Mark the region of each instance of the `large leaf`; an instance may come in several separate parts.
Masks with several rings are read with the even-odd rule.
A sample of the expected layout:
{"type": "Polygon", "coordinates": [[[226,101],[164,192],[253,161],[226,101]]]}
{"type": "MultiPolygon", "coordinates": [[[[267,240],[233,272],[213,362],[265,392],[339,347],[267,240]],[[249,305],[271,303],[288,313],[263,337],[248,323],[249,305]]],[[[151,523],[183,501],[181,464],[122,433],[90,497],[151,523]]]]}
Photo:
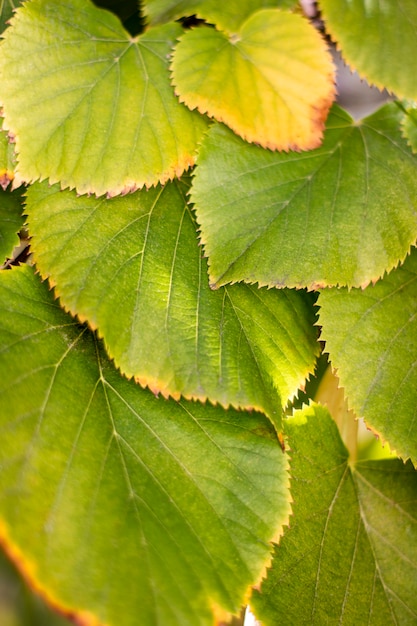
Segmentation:
{"type": "Polygon", "coordinates": [[[135,626],[139,623],[169,626],[211,626],[211,610],[218,605],[229,612],[238,610],[250,583],[255,582],[269,558],[269,542],[289,515],[287,460],[266,417],[256,413],[249,414],[193,403],[162,400],[118,374],[91,333],[60,310],[46,284],[42,284],[27,265],[0,274],[0,467],[0,537],[26,577],[55,604],[73,614],[81,623],[114,626],[135,626]]]}
{"type": "Polygon", "coordinates": [[[122,371],[158,393],[212,400],[223,404],[264,409],[278,425],[282,407],[313,368],[318,346],[312,325],[314,318],[311,303],[305,294],[287,290],[280,292],[241,285],[214,292],[208,286],[207,267],[197,240],[194,219],[186,200],[188,184],[177,182],[120,198],[109,199],[77,196],[73,191],[60,192],[57,186],[51,188],[45,183],[33,185],[27,192],[27,212],[35,257],[40,273],[55,285],[65,307],[95,328],[104,337],[108,351],[122,371]]]}
{"type": "Polygon", "coordinates": [[[211,23],[215,23],[217,27],[231,33],[239,29],[243,22],[254,12],[260,9],[270,7],[291,7],[296,4],[296,0],[231,0],[226,3],[219,3],[218,0],[145,0],[144,5],[145,11],[151,24],[157,24],[187,16],[195,15],[206,20],[211,23]]]}
{"type": "Polygon", "coordinates": [[[11,258],[14,249],[19,243],[19,237],[18,235],[24,224],[22,201],[21,196],[21,192],[17,190],[13,192],[0,190],[0,267],[7,258],[11,258]]]}
{"type": "Polygon", "coordinates": [[[252,603],[264,626],[307,624],[314,626],[340,624],[351,626],[362,624],[391,626],[412,626],[417,620],[417,491],[417,474],[410,463],[405,465],[397,459],[351,463],[334,423],[325,408],[316,405],[302,410],[289,420],[285,428],[291,450],[292,494],[294,499],[293,516],[275,553],[273,565],[259,592],[255,592],[252,603]]]}
{"type": "Polygon", "coordinates": [[[340,284],[362,286],[378,278],[404,258],[417,237],[417,159],[408,148],[399,128],[402,113],[394,103],[385,106],[372,116],[356,123],[340,107],[335,107],[329,118],[323,146],[317,150],[306,153],[274,154],[255,146],[249,146],[221,125],[212,126],[201,149],[192,192],[202,233],[201,238],[208,256],[211,280],[216,286],[241,280],[274,286],[315,287],[340,284]]]}
{"type": "Polygon", "coordinates": [[[417,343],[417,252],[414,248],[403,265],[386,276],[375,285],[364,290],[330,289],[321,291],[319,300],[322,334],[333,365],[336,369],[350,406],[358,416],[363,416],[369,426],[389,442],[392,449],[405,458],[411,457],[417,462],[417,433],[416,429],[417,409],[417,343]]]}
{"type": "Polygon", "coordinates": [[[25,3],[17,12],[0,48],[0,99],[4,107],[5,123],[15,136],[19,162],[18,171],[22,179],[28,182],[49,177],[51,182],[60,181],[62,187],[75,187],[81,193],[87,192],[116,194],[166,180],[180,174],[193,162],[196,145],[207,122],[178,103],[171,88],[167,62],[172,46],[182,30],[178,24],[170,24],[149,30],[138,38],[132,39],[115,16],[107,11],[96,7],[88,0],[68,0],[54,4],[46,0],[35,0],[25,3]]]}
{"type": "Polygon", "coordinates": [[[226,123],[234,131],[246,140],[274,150],[309,149],[320,145],[325,120],[330,106],[334,98],[334,68],[326,44],[314,27],[300,15],[277,9],[264,9],[252,14],[242,25],[238,32],[230,36],[209,27],[202,27],[187,31],[175,48],[172,65],[173,80],[178,97],[192,109],[197,107],[199,111],[226,123]]]}
{"type": "Polygon", "coordinates": [[[340,49],[345,60],[363,77],[378,87],[385,88],[399,96],[417,99],[417,86],[412,68],[413,62],[417,55],[417,3],[413,0],[391,0],[382,2],[377,0],[318,0],[327,30],[340,49]]]}

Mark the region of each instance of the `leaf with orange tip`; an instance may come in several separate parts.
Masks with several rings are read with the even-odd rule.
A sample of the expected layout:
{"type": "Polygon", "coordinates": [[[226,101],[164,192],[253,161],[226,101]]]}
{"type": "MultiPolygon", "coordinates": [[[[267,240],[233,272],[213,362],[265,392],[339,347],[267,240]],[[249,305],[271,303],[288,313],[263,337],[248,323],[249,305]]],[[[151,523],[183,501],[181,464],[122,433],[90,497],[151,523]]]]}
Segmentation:
{"type": "Polygon", "coordinates": [[[209,289],[207,265],[198,242],[193,213],[187,203],[188,181],[175,182],[114,199],[83,197],[40,182],[28,189],[26,209],[38,271],[54,285],[65,307],[95,328],[104,339],[109,354],[124,374],[166,396],[193,398],[246,408],[256,408],[265,411],[279,428],[282,408],[312,370],[319,347],[313,325],[315,317],[311,300],[302,292],[268,290],[246,285],[238,285],[216,291],[209,289]]]}
{"type": "Polygon", "coordinates": [[[393,626],[413,626],[417,613],[417,577],[412,574],[417,568],[417,474],[411,463],[404,464],[400,459],[354,462],[350,459],[328,410],[317,404],[296,412],[285,424],[291,460],[293,512],[289,525],[275,550],[273,564],[261,586],[249,603],[264,626],[311,624],[343,624],[350,625],[369,624],[393,626]]]}
{"type": "Polygon", "coordinates": [[[410,458],[417,463],[417,432],[415,427],[417,416],[417,252],[414,247],[403,265],[392,271],[374,285],[364,289],[327,289],[321,291],[318,302],[320,307],[319,322],[322,327],[321,337],[326,343],[326,350],[344,388],[349,405],[359,417],[364,417],[366,424],[376,432],[400,456],[405,459],[410,458]]]}
{"type": "Polygon", "coordinates": [[[251,585],[256,583],[270,559],[271,540],[279,534],[289,515],[288,462],[279,445],[272,425],[263,414],[233,411],[192,402],[159,399],[119,374],[92,333],[63,311],[46,285],[27,265],[0,274],[0,539],[31,585],[78,624],[116,626],[160,624],[167,626],[213,626],[213,608],[237,613],[251,585]]]}
{"type": "Polygon", "coordinates": [[[188,31],[182,36],[173,53],[172,69],[173,83],[180,100],[188,106],[227,124],[231,129],[247,141],[275,150],[305,150],[314,148],[320,145],[326,117],[335,95],[334,82],[334,67],[325,43],[314,27],[300,15],[277,9],[264,9],[251,14],[238,31],[229,36],[215,29],[205,26],[188,31]]]}
{"type": "Polygon", "coordinates": [[[132,38],[115,15],[97,7],[89,0],[70,0],[54,3],[44,0],[31,0],[18,9],[0,47],[0,100],[3,106],[6,127],[15,135],[19,177],[26,182],[47,178],[53,183],[60,182],[62,188],[76,188],[79,193],[87,193],[115,195],[168,180],[181,173],[193,164],[197,145],[207,126],[207,121],[178,102],[171,87],[168,66],[170,52],[182,30],[179,24],[169,24],[151,29],[136,38],[132,38]]]}

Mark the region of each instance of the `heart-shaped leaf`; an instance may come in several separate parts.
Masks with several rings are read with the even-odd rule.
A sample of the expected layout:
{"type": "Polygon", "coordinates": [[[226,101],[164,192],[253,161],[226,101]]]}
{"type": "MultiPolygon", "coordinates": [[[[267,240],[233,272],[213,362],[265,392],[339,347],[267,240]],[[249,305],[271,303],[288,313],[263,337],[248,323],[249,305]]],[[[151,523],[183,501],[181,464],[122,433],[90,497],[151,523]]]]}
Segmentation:
{"type": "Polygon", "coordinates": [[[415,426],[417,415],[417,342],[417,252],[415,248],[403,265],[366,290],[329,289],[321,291],[318,303],[320,307],[319,321],[322,326],[322,334],[333,365],[336,369],[350,406],[359,417],[364,417],[369,426],[390,443],[391,448],[404,458],[410,457],[417,462],[417,434],[415,426]]]}
{"type": "Polygon", "coordinates": [[[275,553],[273,565],[259,592],[255,592],[251,602],[264,626],[307,624],[381,624],[392,626],[415,624],[417,613],[417,578],[413,573],[417,567],[417,474],[410,462],[405,465],[397,459],[351,463],[335,425],[326,409],[317,405],[306,408],[287,421],[285,428],[291,450],[292,494],[294,499],[293,516],[275,553]]]}
{"type": "Polygon", "coordinates": [[[198,243],[194,219],[187,202],[188,184],[178,182],[114,199],[79,197],[73,192],[38,183],[28,190],[26,208],[36,262],[41,274],[54,284],[65,307],[98,330],[104,338],[109,353],[123,373],[165,395],[189,397],[265,410],[278,426],[282,408],[313,368],[318,348],[313,322],[314,316],[312,304],[306,294],[288,290],[281,292],[240,285],[214,292],[209,288],[206,263],[198,243]]]}
{"type": "Polygon", "coordinates": [[[62,311],[51,294],[27,265],[0,274],[0,517],[0,539],[31,583],[78,623],[123,626],[158,623],[167,626],[211,626],[213,607],[237,612],[250,584],[256,581],[270,557],[270,541],[287,519],[289,508],[287,462],[269,421],[262,414],[228,411],[209,405],[161,400],[118,374],[91,333],[62,311]]]}
{"type": "Polygon", "coordinates": [[[366,119],[356,122],[336,105],[329,118],[322,148],[301,155],[293,152],[288,154],[271,153],[255,146],[248,145],[223,126],[215,125],[211,128],[201,148],[191,195],[196,207],[198,221],[201,226],[201,237],[209,262],[211,282],[216,285],[239,281],[256,282],[263,285],[313,288],[331,285],[363,286],[377,279],[404,259],[417,237],[417,159],[408,148],[399,128],[403,114],[393,102],[366,119]]]}
{"type": "Polygon", "coordinates": [[[116,194],[155,184],[180,174],[193,163],[196,146],[208,124],[203,117],[191,112],[176,99],[171,86],[167,64],[171,49],[182,30],[178,24],[170,24],[147,31],[138,38],[132,39],[115,16],[109,12],[94,6],[90,0],[74,0],[52,3],[47,0],[32,0],[19,8],[0,48],[0,96],[8,129],[15,135],[18,158],[18,174],[27,182],[47,178],[52,182],[60,182],[62,187],[75,187],[79,193],[116,194]]]}
{"type": "Polygon", "coordinates": [[[417,85],[412,68],[412,61],[417,55],[417,3],[413,0],[391,0],[384,2],[377,0],[337,0],[320,0],[319,4],[327,31],[340,49],[344,58],[350,66],[357,70],[359,74],[378,87],[385,88],[399,96],[417,99],[417,85]]]}
{"type": "Polygon", "coordinates": [[[334,68],[325,43],[312,25],[300,15],[276,9],[264,9],[253,14],[245,21],[237,33],[230,36],[209,27],[201,27],[189,31],[181,38],[174,51],[172,64],[173,80],[177,94],[185,104],[224,122],[246,140],[274,150],[311,149],[320,145],[325,120],[330,106],[334,98],[334,68]]]}

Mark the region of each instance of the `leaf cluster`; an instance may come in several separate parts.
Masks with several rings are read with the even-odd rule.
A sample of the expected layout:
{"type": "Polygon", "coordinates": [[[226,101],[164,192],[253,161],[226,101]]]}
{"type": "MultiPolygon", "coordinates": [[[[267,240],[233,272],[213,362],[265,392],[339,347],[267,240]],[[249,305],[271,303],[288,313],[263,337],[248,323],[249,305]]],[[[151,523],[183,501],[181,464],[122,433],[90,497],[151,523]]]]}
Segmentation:
{"type": "Polygon", "coordinates": [[[151,0],[135,1],[30,0],[0,3],[0,107],[0,429],[0,541],[30,586],[61,614],[81,624],[193,626],[226,625],[248,602],[263,624],[415,624],[417,619],[417,476],[417,248],[417,92],[410,60],[417,55],[417,6],[413,0],[398,2],[320,0],[321,31],[295,0],[151,0]],[[337,104],[331,42],[362,78],[392,94],[391,102],[359,121],[337,104]],[[355,419],[360,418],[385,447],[364,446],[355,419]],[[19,237],[31,243],[28,263],[17,263],[19,237]]]}

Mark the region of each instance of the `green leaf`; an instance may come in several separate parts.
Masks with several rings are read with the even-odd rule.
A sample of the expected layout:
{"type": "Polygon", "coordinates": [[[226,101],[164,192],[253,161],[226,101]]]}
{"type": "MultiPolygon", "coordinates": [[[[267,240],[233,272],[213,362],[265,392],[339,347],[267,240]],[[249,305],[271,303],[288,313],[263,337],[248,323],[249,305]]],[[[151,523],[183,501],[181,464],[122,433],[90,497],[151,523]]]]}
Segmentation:
{"type": "Polygon", "coordinates": [[[280,292],[241,285],[214,292],[209,288],[206,263],[199,248],[194,219],[186,200],[188,184],[177,182],[114,199],[79,197],[71,191],[60,192],[58,186],[50,187],[45,183],[33,185],[28,191],[26,208],[36,262],[43,277],[48,277],[68,310],[85,320],[103,336],[109,353],[123,373],[158,392],[176,397],[182,396],[265,410],[279,426],[281,409],[313,368],[318,348],[311,302],[304,293],[287,290],[280,292]]]}
{"type": "Polygon", "coordinates": [[[287,461],[277,441],[273,427],[262,414],[225,411],[218,407],[159,399],[118,374],[91,333],[61,310],[46,285],[42,284],[27,265],[0,274],[0,431],[0,489],[1,537],[28,579],[53,603],[70,612],[79,623],[101,623],[111,626],[135,626],[139,623],[169,626],[210,626],[213,622],[211,612],[216,605],[228,611],[238,610],[249,585],[257,580],[270,556],[270,542],[289,515],[287,461]]]}
{"type": "Polygon", "coordinates": [[[310,149],[320,145],[326,117],[334,97],[334,67],[325,42],[314,27],[301,15],[275,9],[264,9],[250,15],[237,32],[230,36],[210,27],[201,27],[187,31],[181,38],[174,51],[171,68],[176,92],[182,102],[192,109],[197,108],[201,112],[227,124],[231,129],[247,141],[275,150],[310,149]]]}
{"type": "Polygon", "coordinates": [[[413,152],[417,154],[417,104],[414,103],[412,106],[407,107],[406,114],[402,123],[402,128],[404,136],[408,142],[413,152]]]}
{"type": "Polygon", "coordinates": [[[145,11],[150,23],[154,25],[183,17],[195,15],[210,22],[215,24],[218,28],[232,33],[239,29],[242,24],[251,14],[260,9],[271,7],[291,8],[296,4],[296,0],[230,0],[229,2],[221,4],[216,0],[146,0],[144,4],[145,11]]]}
{"type": "Polygon", "coordinates": [[[362,76],[379,88],[386,88],[400,97],[417,98],[417,86],[412,69],[412,61],[417,55],[417,5],[415,0],[390,0],[386,2],[374,0],[320,0],[319,3],[326,30],[337,44],[346,62],[362,76]]]}
{"type": "Polygon", "coordinates": [[[417,434],[415,426],[417,415],[417,371],[416,367],[417,351],[416,339],[417,327],[417,252],[414,248],[403,265],[366,290],[329,289],[321,291],[318,303],[320,307],[319,321],[322,326],[322,338],[326,343],[326,350],[345,390],[349,405],[359,417],[363,416],[370,427],[389,443],[391,448],[404,458],[417,459],[417,434]]]}
{"type": "Polygon", "coordinates": [[[0,185],[4,191],[15,177],[15,156],[14,147],[9,138],[7,132],[3,130],[3,120],[0,116],[0,185]]]}
{"type": "Polygon", "coordinates": [[[223,126],[217,125],[211,128],[200,150],[191,196],[195,203],[202,241],[208,258],[211,281],[215,286],[237,281],[256,282],[262,285],[316,288],[331,285],[363,286],[375,280],[403,260],[417,237],[416,199],[417,195],[416,158],[408,148],[398,128],[402,113],[394,103],[385,106],[372,116],[355,123],[340,107],[335,107],[329,118],[324,141],[320,149],[303,154],[296,153],[276,154],[246,144],[223,126]]]}
{"type": "Polygon", "coordinates": [[[7,26],[9,21],[13,14],[13,11],[20,5],[21,5],[23,0],[0,0],[0,33],[4,33],[3,32],[7,26]]]}
{"type": "Polygon", "coordinates": [[[255,592],[251,602],[264,626],[307,624],[313,625],[336,624],[355,626],[360,624],[404,626],[416,624],[417,615],[417,578],[414,574],[417,567],[417,475],[411,463],[404,465],[399,459],[350,463],[336,426],[326,408],[317,405],[303,409],[287,422],[285,428],[291,450],[292,495],[294,500],[293,513],[289,526],[276,549],[272,567],[259,592],[255,592]]]}
{"type": "Polygon", "coordinates": [[[24,224],[22,201],[21,196],[21,192],[18,190],[12,192],[0,190],[0,266],[8,258],[12,257],[13,250],[19,243],[19,238],[18,234],[24,224]]]}
{"type": "Polygon", "coordinates": [[[79,193],[116,194],[155,184],[180,174],[193,163],[196,146],[208,124],[204,119],[177,102],[172,89],[167,65],[171,48],[182,30],[177,23],[152,29],[134,39],[125,31],[117,17],[105,10],[97,8],[88,0],[70,0],[53,4],[47,0],[31,0],[18,10],[0,48],[0,98],[4,106],[5,125],[15,135],[20,177],[27,182],[47,178],[53,183],[59,181],[62,187],[75,187],[79,193]]]}

